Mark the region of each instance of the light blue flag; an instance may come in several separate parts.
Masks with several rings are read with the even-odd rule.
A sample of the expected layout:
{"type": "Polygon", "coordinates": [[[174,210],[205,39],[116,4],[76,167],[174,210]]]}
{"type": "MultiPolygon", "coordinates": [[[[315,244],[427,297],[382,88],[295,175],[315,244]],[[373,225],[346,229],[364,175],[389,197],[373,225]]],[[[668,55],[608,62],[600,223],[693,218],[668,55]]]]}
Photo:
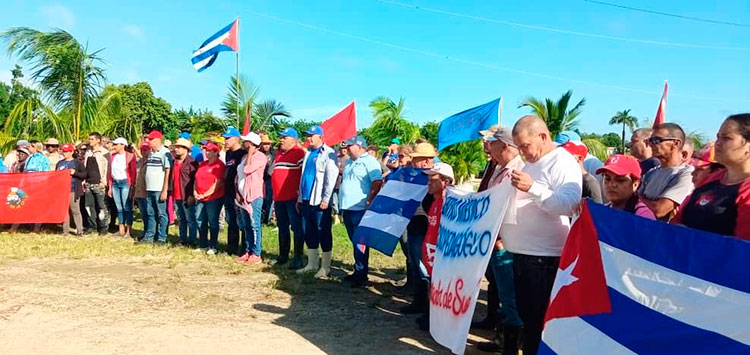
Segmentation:
{"type": "Polygon", "coordinates": [[[451,116],[443,120],[440,124],[438,135],[438,149],[439,151],[451,145],[462,142],[482,138],[478,131],[487,129],[491,126],[499,123],[499,112],[501,99],[495,99],[485,104],[471,108],[451,116]]]}

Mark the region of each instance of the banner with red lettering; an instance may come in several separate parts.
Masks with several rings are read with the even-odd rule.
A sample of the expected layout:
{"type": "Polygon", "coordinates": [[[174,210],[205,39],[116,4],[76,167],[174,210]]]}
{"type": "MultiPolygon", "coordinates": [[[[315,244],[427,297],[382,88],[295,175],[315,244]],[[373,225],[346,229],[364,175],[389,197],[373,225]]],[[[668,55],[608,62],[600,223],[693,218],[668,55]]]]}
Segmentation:
{"type": "Polygon", "coordinates": [[[480,288],[480,284],[493,251],[499,228],[508,207],[508,200],[515,197],[515,189],[510,184],[510,180],[506,179],[503,183],[481,193],[469,193],[453,189],[448,190],[443,203],[438,240],[435,250],[433,271],[430,288],[430,333],[436,341],[456,354],[460,354],[464,352],[471,322],[480,288]]]}
{"type": "Polygon", "coordinates": [[[71,191],[71,176],[69,170],[10,174],[0,174],[0,224],[49,223],[63,223],[68,212],[69,204],[69,195],[71,191]]]}

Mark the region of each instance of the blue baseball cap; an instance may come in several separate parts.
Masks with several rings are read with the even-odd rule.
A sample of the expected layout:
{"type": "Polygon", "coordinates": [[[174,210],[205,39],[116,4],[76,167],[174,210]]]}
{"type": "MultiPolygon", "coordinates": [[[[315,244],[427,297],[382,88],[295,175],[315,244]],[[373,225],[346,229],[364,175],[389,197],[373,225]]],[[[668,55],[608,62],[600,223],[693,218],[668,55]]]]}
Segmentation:
{"type": "Polygon", "coordinates": [[[364,147],[368,146],[367,145],[366,140],[361,136],[356,136],[347,140],[342,143],[346,146],[353,145],[358,145],[364,147]]]}
{"type": "Polygon", "coordinates": [[[314,125],[307,130],[306,129],[305,134],[310,135],[319,135],[323,136],[324,134],[323,128],[318,125],[314,125]]]}
{"type": "Polygon", "coordinates": [[[290,127],[286,127],[288,128],[284,128],[279,134],[280,137],[291,137],[297,139],[299,138],[299,135],[295,128],[290,127]]]}
{"type": "Polygon", "coordinates": [[[229,126],[223,134],[222,136],[225,138],[238,137],[242,136],[241,135],[237,128],[233,127],[234,126],[229,126]]]}
{"type": "Polygon", "coordinates": [[[191,138],[191,134],[188,132],[183,132],[179,134],[179,138],[182,138],[190,140],[191,138]]]}
{"type": "Polygon", "coordinates": [[[570,141],[580,142],[581,138],[579,134],[574,131],[564,131],[559,133],[555,139],[555,143],[559,146],[564,144],[570,141]]]}

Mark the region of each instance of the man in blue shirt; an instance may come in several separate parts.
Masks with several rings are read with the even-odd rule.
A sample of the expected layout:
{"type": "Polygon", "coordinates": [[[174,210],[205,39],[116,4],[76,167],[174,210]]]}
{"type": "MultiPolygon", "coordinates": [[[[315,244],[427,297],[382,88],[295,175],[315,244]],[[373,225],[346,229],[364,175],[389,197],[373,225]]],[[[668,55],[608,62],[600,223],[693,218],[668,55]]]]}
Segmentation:
{"type": "Polygon", "coordinates": [[[327,277],[330,271],[332,243],[332,215],[329,206],[338,175],[337,156],[333,149],[323,143],[323,129],[319,126],[313,126],[304,133],[309,137],[310,145],[303,164],[298,203],[304,226],[304,239],[308,249],[308,264],[296,272],[301,274],[306,272],[317,271],[314,277],[319,278],[327,277]],[[318,254],[318,246],[322,249],[322,261],[319,265],[318,254]]]}
{"type": "Polygon", "coordinates": [[[382,186],[383,180],[381,166],[377,159],[367,153],[367,143],[363,137],[357,136],[344,142],[349,153],[350,159],[344,168],[340,190],[340,207],[347,232],[353,244],[355,264],[354,272],[344,279],[351,281],[352,288],[365,286],[367,282],[369,254],[369,247],[354,242],[354,233],[370,203],[382,186]]]}

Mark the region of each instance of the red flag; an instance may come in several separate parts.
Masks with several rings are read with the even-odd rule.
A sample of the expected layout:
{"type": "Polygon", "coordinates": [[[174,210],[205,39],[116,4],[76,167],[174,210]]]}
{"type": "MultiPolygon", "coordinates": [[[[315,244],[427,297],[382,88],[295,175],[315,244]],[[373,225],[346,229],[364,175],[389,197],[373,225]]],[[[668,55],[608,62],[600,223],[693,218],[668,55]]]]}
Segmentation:
{"type": "Polygon", "coordinates": [[[251,104],[248,109],[246,113],[246,116],[242,133],[243,137],[244,136],[248,135],[250,131],[251,114],[252,108],[252,104],[251,104]]]}
{"type": "Polygon", "coordinates": [[[665,122],[666,111],[668,86],[667,81],[665,81],[663,94],[659,104],[657,112],[655,118],[653,128],[665,122]]]}
{"type": "Polygon", "coordinates": [[[549,306],[546,313],[545,322],[551,319],[612,312],[602,262],[597,232],[587,203],[584,203],[582,213],[571,229],[563,249],[550,298],[549,306]]]}
{"type": "Polygon", "coordinates": [[[352,137],[356,136],[356,117],[355,102],[353,101],[340,111],[332,116],[320,125],[324,132],[323,140],[325,145],[332,146],[352,137]]]}
{"type": "Polygon", "coordinates": [[[9,174],[0,174],[0,224],[47,223],[62,223],[67,215],[69,206],[69,195],[71,191],[71,176],[68,169],[59,171],[9,174]]]}

